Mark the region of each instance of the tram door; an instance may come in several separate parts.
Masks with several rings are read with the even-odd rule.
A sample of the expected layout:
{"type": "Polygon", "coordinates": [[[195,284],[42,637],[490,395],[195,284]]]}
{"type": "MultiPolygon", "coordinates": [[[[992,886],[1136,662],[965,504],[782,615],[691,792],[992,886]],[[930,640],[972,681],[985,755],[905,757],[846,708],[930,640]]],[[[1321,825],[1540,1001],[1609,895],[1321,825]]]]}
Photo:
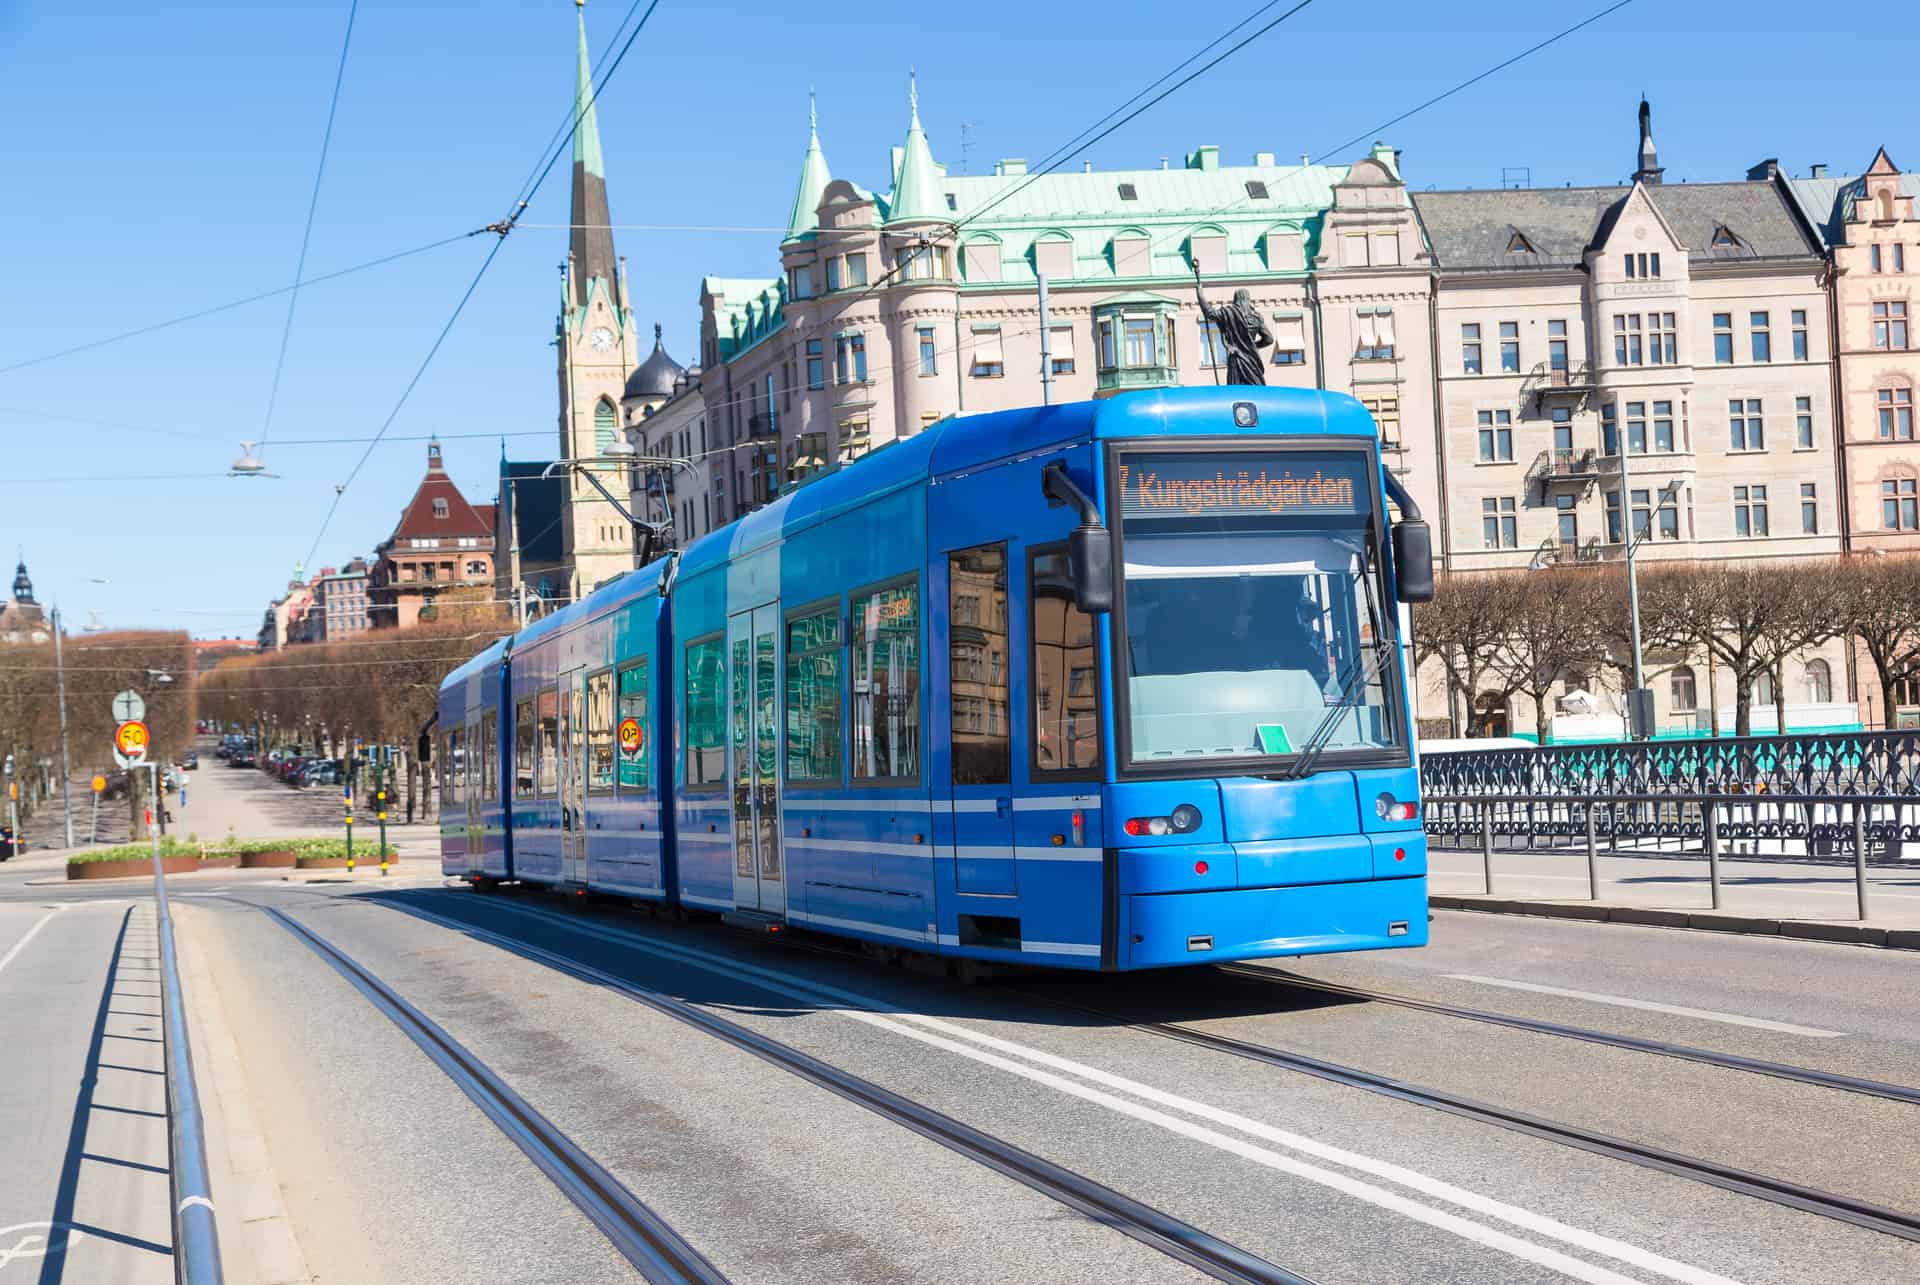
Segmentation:
{"type": "Polygon", "coordinates": [[[561,674],[559,686],[559,784],[562,830],[562,881],[583,883],[587,882],[587,862],[584,805],[583,673],[577,669],[561,674]]]}
{"type": "Polygon", "coordinates": [[[783,915],[786,907],[779,810],[779,610],[777,604],[767,604],[730,617],[728,632],[729,718],[735,861],[734,887],[737,906],[783,915]]]}
{"type": "MultiPolygon", "coordinates": [[[[492,756],[483,737],[484,722],[476,720],[468,723],[465,731],[466,749],[465,755],[466,785],[463,796],[465,801],[468,869],[469,874],[478,875],[484,872],[485,827],[482,812],[486,781],[484,769],[492,756]]],[[[378,809],[384,809],[385,804],[375,799],[369,801],[378,809]]]]}

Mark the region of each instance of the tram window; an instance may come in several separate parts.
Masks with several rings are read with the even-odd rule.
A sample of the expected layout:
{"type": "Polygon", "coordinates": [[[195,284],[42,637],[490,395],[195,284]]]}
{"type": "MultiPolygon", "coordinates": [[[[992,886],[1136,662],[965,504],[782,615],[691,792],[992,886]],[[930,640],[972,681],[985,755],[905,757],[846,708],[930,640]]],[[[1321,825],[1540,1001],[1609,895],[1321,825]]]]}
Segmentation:
{"type": "Polygon", "coordinates": [[[723,639],[716,637],[688,645],[686,676],[686,753],[685,778],[688,786],[718,785],[724,783],[726,760],[726,701],[723,639]]]}
{"type": "Polygon", "coordinates": [[[604,670],[590,676],[586,682],[586,711],[587,787],[590,793],[611,793],[614,787],[614,707],[613,674],[611,670],[604,670]]]}
{"type": "Polygon", "coordinates": [[[1009,699],[1007,667],[1004,662],[1008,647],[1007,546],[1001,542],[949,554],[950,615],[949,699],[952,776],[956,786],[1010,783],[1011,737],[1005,719],[993,717],[993,711],[1004,710],[1009,699]]]}
{"type": "Polygon", "coordinates": [[[517,797],[532,797],[535,792],[535,705],[532,699],[517,702],[516,710],[515,733],[515,777],[514,792],[517,797]]]}
{"type": "Polygon", "coordinates": [[[489,711],[483,718],[480,727],[480,743],[478,747],[481,771],[481,782],[480,797],[487,802],[497,798],[498,771],[497,714],[489,711]]]}
{"type": "Polygon", "coordinates": [[[557,793],[558,777],[558,689],[549,687],[538,694],[537,741],[537,759],[536,770],[538,794],[546,798],[557,793]]]}
{"type": "Polygon", "coordinates": [[[464,802],[463,730],[457,728],[448,732],[442,795],[443,806],[464,802]]]}
{"type": "Polygon", "coordinates": [[[1089,774],[1101,766],[1101,725],[1092,618],[1074,606],[1068,559],[1063,548],[1035,553],[1030,564],[1031,651],[1029,677],[1034,696],[1033,772],[1089,774]]]}
{"type": "Polygon", "coordinates": [[[851,675],[853,774],[856,780],[902,781],[919,778],[919,622],[917,586],[910,582],[875,590],[854,598],[851,605],[852,652],[851,675]]]}
{"type": "Polygon", "coordinates": [[[641,730],[639,743],[629,754],[627,741],[617,741],[618,763],[618,785],[621,791],[644,790],[650,786],[650,746],[649,703],[647,683],[648,663],[644,658],[622,668],[618,676],[618,719],[622,727],[628,719],[636,720],[641,730]]]}
{"type": "Polygon", "coordinates": [[[786,777],[789,782],[840,782],[842,778],[841,729],[841,637],[838,601],[787,621],[786,677],[786,777]]]}

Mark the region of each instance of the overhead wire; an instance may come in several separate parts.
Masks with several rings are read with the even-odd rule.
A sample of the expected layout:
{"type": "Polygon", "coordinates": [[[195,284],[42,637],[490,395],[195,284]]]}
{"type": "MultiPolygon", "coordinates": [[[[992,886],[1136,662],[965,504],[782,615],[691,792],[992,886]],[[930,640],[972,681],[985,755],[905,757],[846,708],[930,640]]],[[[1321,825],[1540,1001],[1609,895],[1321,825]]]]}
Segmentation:
{"type": "Polygon", "coordinates": [[[349,0],[349,11],[334,82],[294,274],[294,285],[289,289],[287,306],[262,427],[262,435],[258,445],[265,445],[270,436],[299,295],[298,283],[304,274],[340,97],[357,11],[358,0],[349,0]]]}

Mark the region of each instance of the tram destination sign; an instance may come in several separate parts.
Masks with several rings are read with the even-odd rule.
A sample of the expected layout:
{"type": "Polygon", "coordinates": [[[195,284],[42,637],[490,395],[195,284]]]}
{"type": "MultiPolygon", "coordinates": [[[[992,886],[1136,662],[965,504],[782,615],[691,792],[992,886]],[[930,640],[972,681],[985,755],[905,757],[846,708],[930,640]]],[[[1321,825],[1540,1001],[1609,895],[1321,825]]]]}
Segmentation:
{"type": "Polygon", "coordinates": [[[1120,466],[1123,519],[1217,517],[1365,517],[1372,512],[1368,455],[1350,451],[1236,451],[1128,454],[1120,466]]]}

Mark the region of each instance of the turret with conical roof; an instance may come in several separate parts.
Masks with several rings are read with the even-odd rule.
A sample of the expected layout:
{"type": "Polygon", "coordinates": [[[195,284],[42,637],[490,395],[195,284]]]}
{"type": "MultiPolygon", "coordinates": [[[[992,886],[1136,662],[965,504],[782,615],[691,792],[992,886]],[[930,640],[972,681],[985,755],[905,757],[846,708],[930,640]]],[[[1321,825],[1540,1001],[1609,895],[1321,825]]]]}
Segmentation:
{"type": "Polygon", "coordinates": [[[574,302],[585,304],[590,282],[599,277],[611,289],[616,279],[616,264],[600,139],[598,131],[588,45],[584,22],[584,0],[577,0],[578,44],[572,184],[570,253],[574,302]]]}
{"type": "Polygon", "coordinates": [[[817,110],[810,95],[810,137],[790,218],[786,241],[791,242],[818,229],[818,206],[832,177],[819,142],[817,127],[817,110]]]}
{"type": "Polygon", "coordinates": [[[919,221],[946,221],[947,213],[941,187],[941,173],[933,158],[918,114],[917,81],[910,81],[911,121],[888,209],[887,220],[888,225],[919,221]]]}
{"type": "Polygon", "coordinates": [[[15,601],[24,604],[34,604],[34,593],[32,584],[23,556],[17,564],[16,573],[13,583],[13,596],[15,601]]]}

